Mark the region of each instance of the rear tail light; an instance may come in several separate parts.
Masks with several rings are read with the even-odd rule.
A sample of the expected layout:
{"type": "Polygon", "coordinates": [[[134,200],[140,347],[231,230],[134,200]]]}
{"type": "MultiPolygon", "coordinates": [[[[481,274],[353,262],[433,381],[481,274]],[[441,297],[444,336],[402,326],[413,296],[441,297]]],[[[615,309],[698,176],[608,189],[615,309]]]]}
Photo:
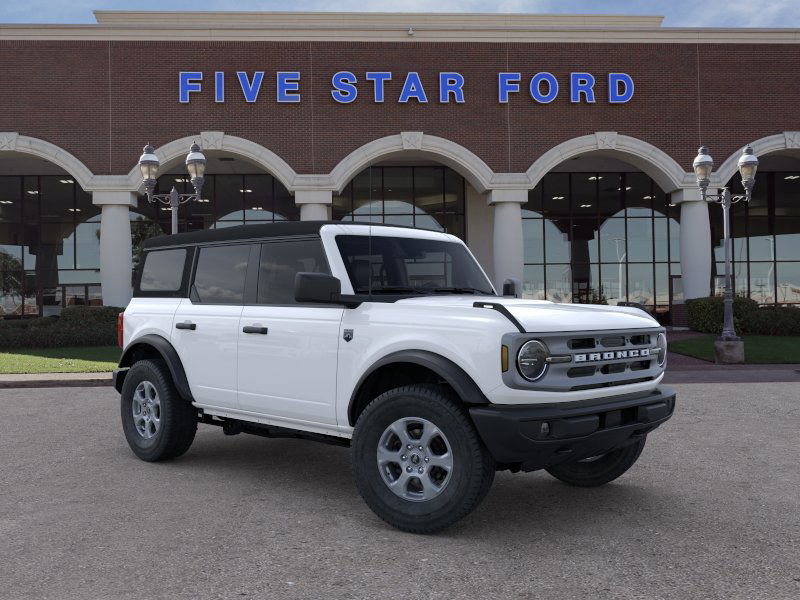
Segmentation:
{"type": "Polygon", "coordinates": [[[117,341],[120,348],[123,348],[124,342],[123,344],[124,330],[124,313],[119,313],[117,320],[117,341]]]}

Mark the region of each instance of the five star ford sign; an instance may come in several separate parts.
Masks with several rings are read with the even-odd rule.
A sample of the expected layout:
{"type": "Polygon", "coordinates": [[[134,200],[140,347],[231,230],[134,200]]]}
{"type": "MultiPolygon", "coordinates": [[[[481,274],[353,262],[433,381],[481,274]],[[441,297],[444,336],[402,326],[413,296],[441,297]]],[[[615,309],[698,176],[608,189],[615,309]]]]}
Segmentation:
{"type": "MultiPolygon", "coordinates": [[[[407,103],[412,100],[421,103],[429,103],[429,91],[435,87],[438,103],[465,103],[467,98],[467,83],[464,76],[457,72],[439,72],[437,81],[425,83],[417,71],[406,72],[396,103],[407,103]]],[[[559,98],[560,88],[557,77],[550,72],[539,72],[528,78],[519,72],[498,72],[497,77],[497,99],[499,103],[507,103],[513,94],[521,94],[523,84],[527,81],[528,94],[533,101],[542,104],[549,104],[559,98]]],[[[394,74],[388,71],[366,72],[361,79],[352,71],[338,71],[331,77],[331,96],[337,103],[348,104],[353,102],[359,97],[359,89],[368,89],[374,103],[386,102],[385,83],[394,79],[394,74]]],[[[302,98],[301,91],[302,74],[298,71],[278,71],[275,76],[275,101],[279,103],[300,103],[302,98]]],[[[571,103],[596,103],[595,76],[587,72],[574,72],[569,74],[569,99],[571,103]]],[[[624,104],[632,99],[635,87],[632,77],[628,73],[607,73],[608,84],[607,101],[612,104],[624,104]]],[[[238,89],[236,93],[241,93],[247,103],[256,103],[264,83],[265,71],[252,72],[236,71],[235,77],[238,89]]],[[[179,75],[179,103],[190,103],[191,94],[203,93],[204,89],[204,73],[200,71],[181,71],[179,75]]],[[[215,71],[211,80],[215,103],[225,103],[226,81],[234,78],[231,74],[221,71],[215,71]]]]}

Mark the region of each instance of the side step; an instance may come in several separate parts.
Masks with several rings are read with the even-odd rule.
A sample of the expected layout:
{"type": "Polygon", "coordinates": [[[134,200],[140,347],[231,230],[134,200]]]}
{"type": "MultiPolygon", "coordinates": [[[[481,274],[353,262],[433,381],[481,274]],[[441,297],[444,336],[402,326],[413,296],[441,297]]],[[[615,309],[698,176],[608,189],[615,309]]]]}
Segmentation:
{"type": "Polygon", "coordinates": [[[201,412],[198,417],[198,422],[222,427],[224,435],[235,435],[243,433],[270,438],[285,438],[310,440],[339,446],[350,447],[350,440],[346,438],[285,428],[277,426],[262,424],[223,417],[212,416],[201,412]]]}

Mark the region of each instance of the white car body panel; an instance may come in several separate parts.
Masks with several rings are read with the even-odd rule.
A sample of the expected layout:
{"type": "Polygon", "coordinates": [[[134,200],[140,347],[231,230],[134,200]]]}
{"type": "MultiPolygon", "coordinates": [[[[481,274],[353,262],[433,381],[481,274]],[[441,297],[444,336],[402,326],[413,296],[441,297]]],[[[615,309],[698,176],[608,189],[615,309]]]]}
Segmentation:
{"type": "Polygon", "coordinates": [[[173,318],[171,341],[183,364],[194,400],[199,405],[227,408],[238,408],[237,391],[237,347],[239,323],[243,307],[235,305],[193,304],[189,298],[183,298],[173,318]],[[180,322],[191,322],[196,324],[197,330],[186,330],[176,329],[174,325],[180,322]]]}
{"type": "Polygon", "coordinates": [[[329,424],[336,424],[336,395],[337,357],[343,308],[334,306],[244,306],[238,330],[238,409],[271,417],[329,424]],[[265,326],[269,330],[267,335],[243,333],[243,326],[265,326]]]}

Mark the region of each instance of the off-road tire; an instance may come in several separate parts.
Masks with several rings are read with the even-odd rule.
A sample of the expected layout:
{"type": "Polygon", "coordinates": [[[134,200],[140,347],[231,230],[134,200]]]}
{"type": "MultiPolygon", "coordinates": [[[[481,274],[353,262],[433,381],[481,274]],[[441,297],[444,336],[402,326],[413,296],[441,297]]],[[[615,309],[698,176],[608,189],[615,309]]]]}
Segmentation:
{"type": "Polygon", "coordinates": [[[646,436],[642,436],[639,440],[616,450],[610,452],[594,460],[582,461],[560,464],[546,469],[550,475],[570,485],[581,487],[593,487],[600,486],[615,480],[631,468],[639,458],[645,446],[646,436]]]}
{"type": "Polygon", "coordinates": [[[491,486],[496,468],[494,461],[480,439],[463,406],[444,389],[435,385],[410,385],[389,390],[376,398],[361,413],[355,426],[351,449],[353,473],[358,490],[366,503],[379,517],[396,528],[413,533],[433,533],[444,529],[466,516],[482,501],[491,486]],[[377,460],[378,446],[387,428],[400,419],[417,418],[429,421],[443,433],[452,449],[452,478],[436,497],[422,501],[410,501],[399,496],[389,488],[380,471],[377,460]]]}
{"type": "Polygon", "coordinates": [[[174,385],[169,370],[164,362],[159,360],[143,360],[135,363],[130,369],[125,378],[121,395],[121,416],[124,433],[129,446],[136,456],[145,461],[154,462],[172,459],[184,454],[192,444],[197,430],[197,411],[188,401],[181,398],[174,385]],[[160,423],[157,433],[147,440],[137,429],[132,411],[133,397],[138,385],[143,382],[150,382],[156,389],[160,403],[160,423]]]}

